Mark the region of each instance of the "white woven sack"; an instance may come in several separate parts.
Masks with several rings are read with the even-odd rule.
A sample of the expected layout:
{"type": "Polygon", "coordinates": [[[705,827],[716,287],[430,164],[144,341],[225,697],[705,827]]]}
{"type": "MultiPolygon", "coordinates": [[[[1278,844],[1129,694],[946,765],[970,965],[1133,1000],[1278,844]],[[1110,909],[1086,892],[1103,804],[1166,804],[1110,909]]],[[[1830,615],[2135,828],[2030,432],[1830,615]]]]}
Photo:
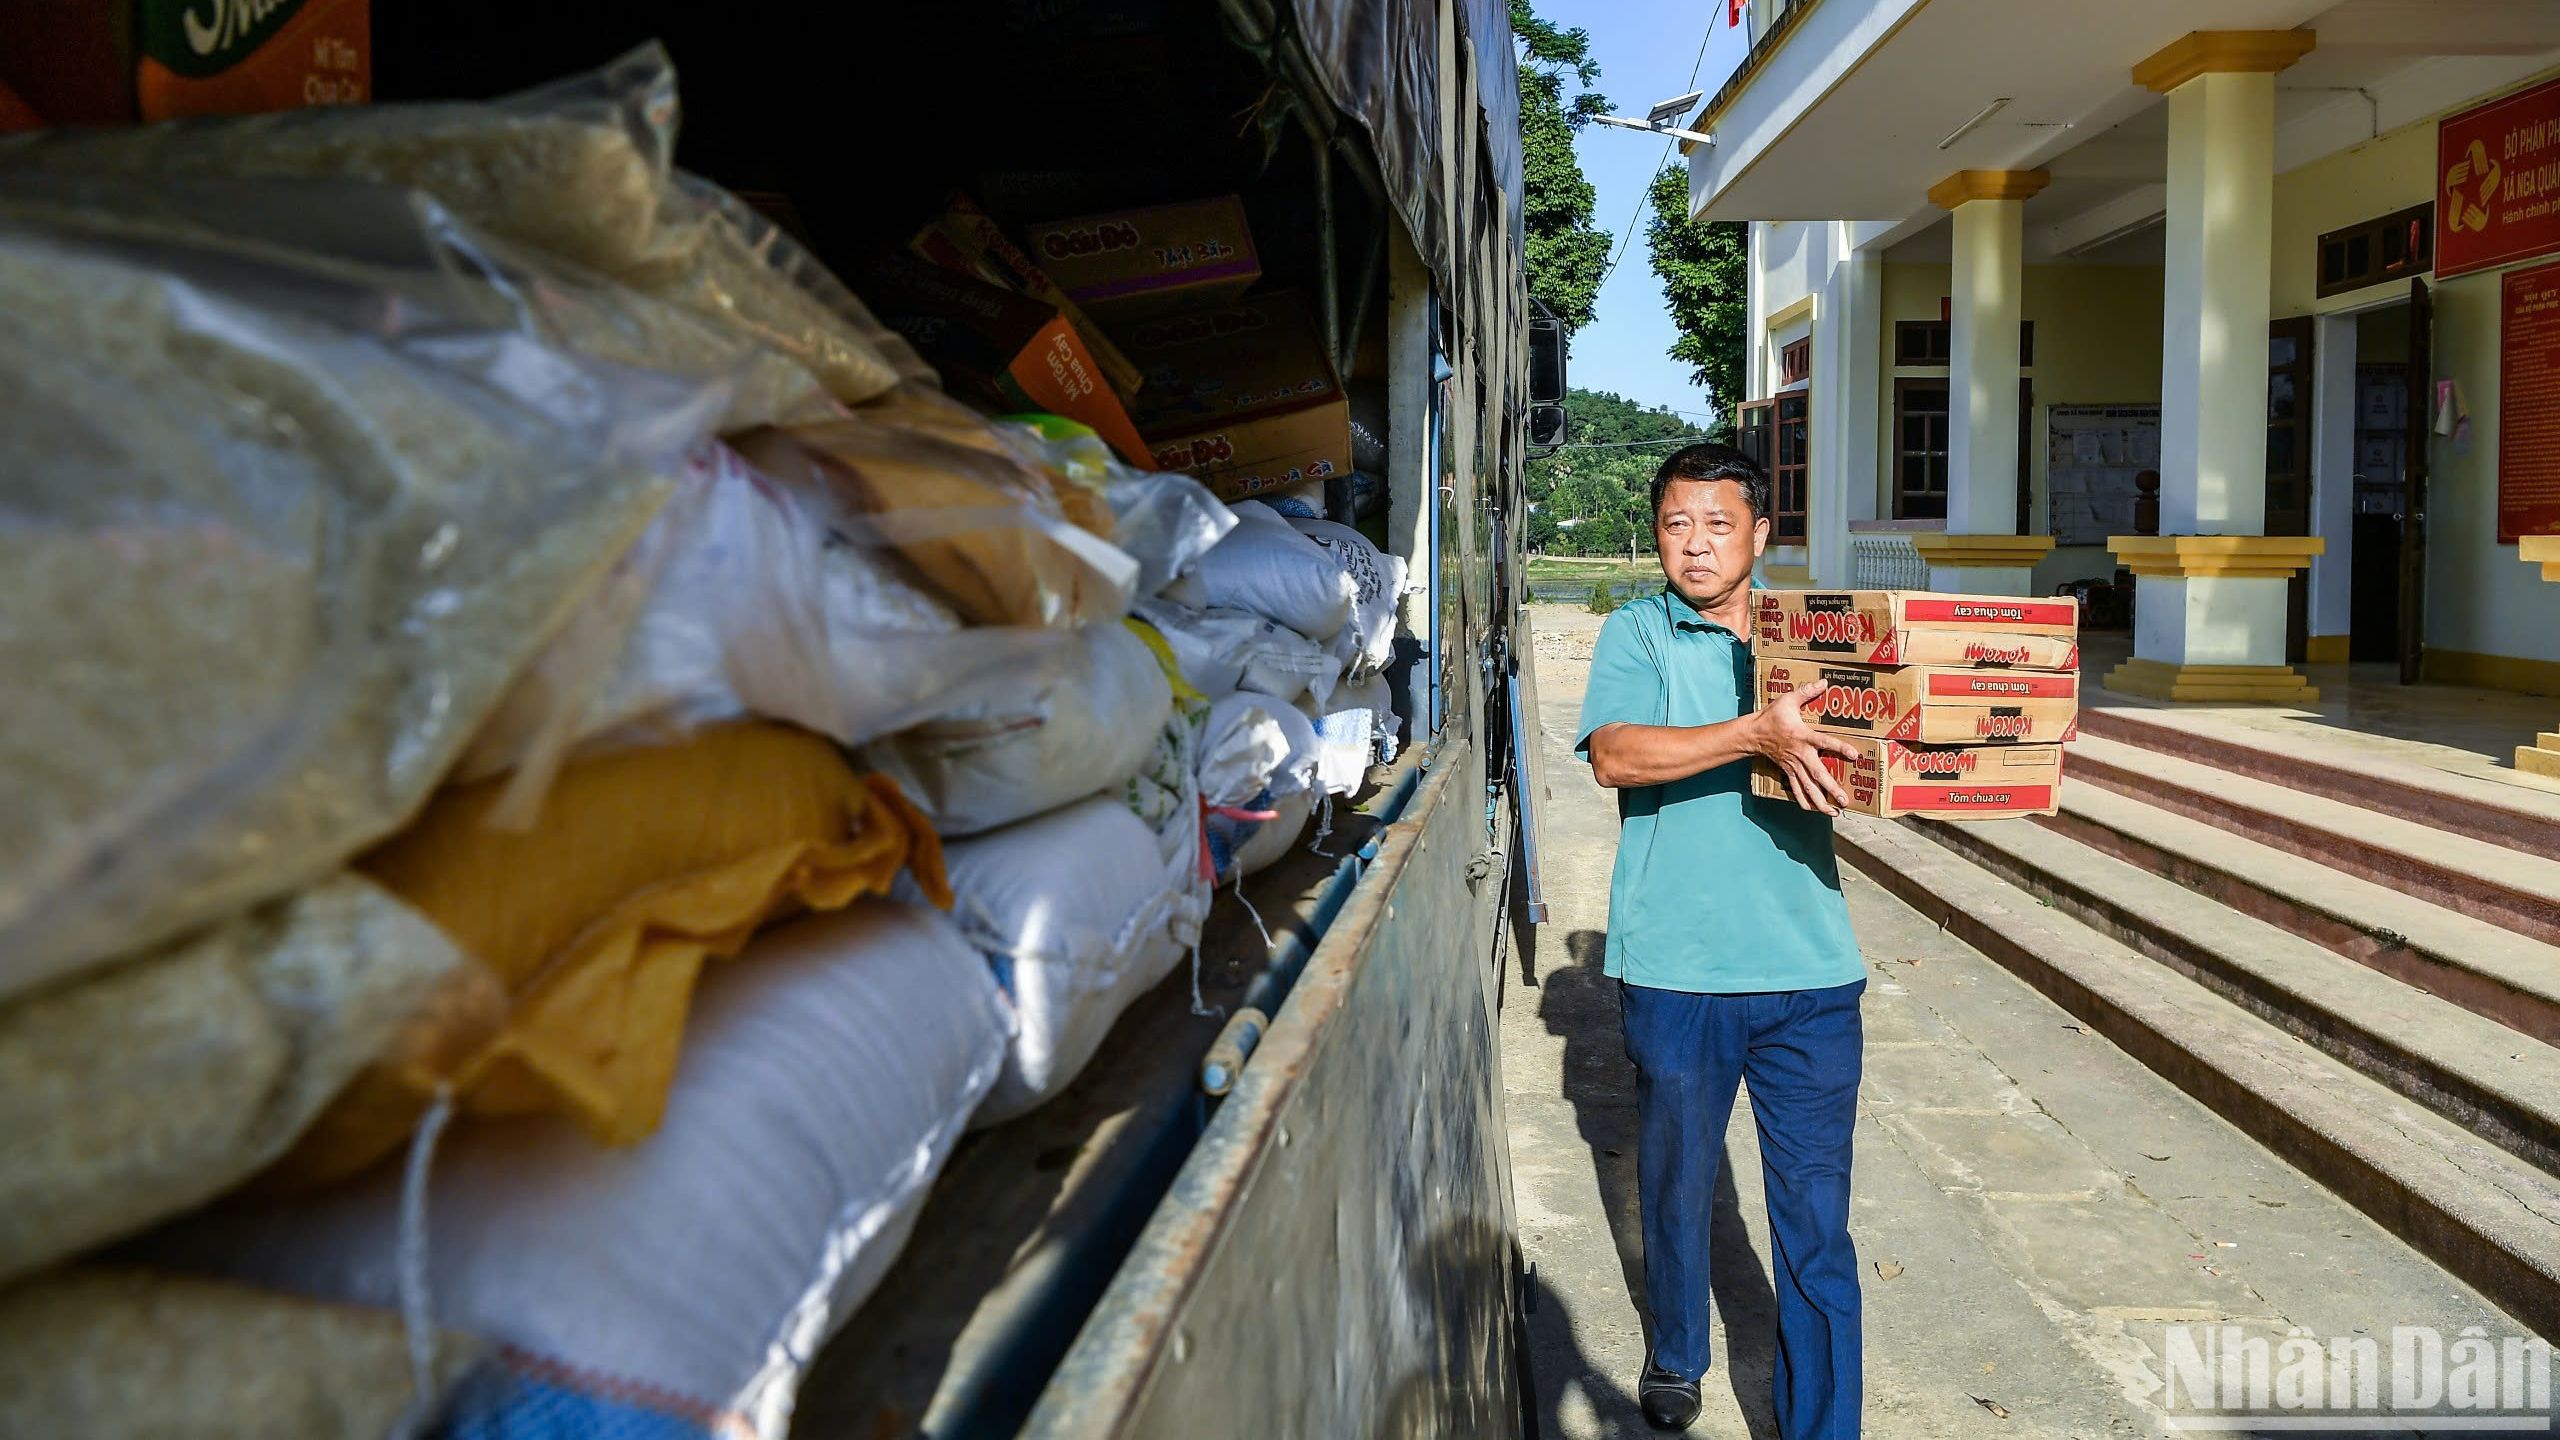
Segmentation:
{"type": "Polygon", "coordinates": [[[669,732],[749,713],[784,719],[855,746],[912,725],[1056,656],[1067,642],[1059,631],[1014,627],[966,627],[943,603],[902,578],[884,554],[834,540],[823,517],[801,497],[757,472],[728,447],[707,441],[690,452],[676,474],[677,494],[608,580],[542,651],[480,730],[457,770],[460,779],[480,778],[524,766],[541,774],[581,742],[661,739],[669,732]]]}
{"type": "Polygon", "coordinates": [[[1316,782],[1320,748],[1315,724],[1297,706],[1272,696],[1240,690],[1212,704],[1206,727],[1198,771],[1201,796],[1208,806],[1241,806],[1253,801],[1267,790],[1274,798],[1310,789],[1316,782]]]}
{"type": "Polygon", "coordinates": [[[1239,524],[1198,560],[1180,593],[1195,594],[1201,608],[1240,609],[1271,619],[1323,645],[1333,639],[1350,621],[1358,594],[1352,578],[1326,549],[1293,528],[1289,520],[1259,501],[1244,501],[1234,507],[1239,524]]]}
{"type": "Polygon", "coordinates": [[[1105,624],[1070,633],[1073,639],[1053,662],[1011,676],[1001,691],[982,684],[970,693],[988,697],[865,748],[865,763],[891,777],[929,814],[944,837],[977,835],[1049,811],[1098,791],[1120,786],[1140,769],[1172,713],[1173,691],[1153,651],[1123,624],[1105,624]]]}
{"type": "Polygon", "coordinates": [[[1213,700],[1244,688],[1289,700],[1311,695],[1319,705],[1328,702],[1343,664],[1312,640],[1267,618],[1242,610],[1198,610],[1163,598],[1137,601],[1132,609],[1166,639],[1187,682],[1213,700]]]}
{"type": "Polygon", "coordinates": [[[1169,865],[1161,858],[1155,835],[1116,796],[1101,796],[946,848],[960,929],[985,955],[1012,1002],[1018,1025],[1002,1074],[975,1119],[982,1126],[1013,1118],[1055,1097],[1083,1070],[1125,1008],[1168,975],[1196,939],[1207,897],[1187,856],[1169,865]]]}
{"type": "Polygon", "coordinates": [[[1291,527],[1327,550],[1351,580],[1355,595],[1350,620],[1329,647],[1348,675],[1363,676],[1380,671],[1392,660],[1399,599],[1406,586],[1407,568],[1404,558],[1383,553],[1362,534],[1346,525],[1323,519],[1294,519],[1291,527]]]}
{"type": "MultiPolygon", "coordinates": [[[[601,1148],[562,1117],[456,1122],[435,1155],[425,1188],[425,1267],[436,1323],[511,1346],[520,1382],[478,1390],[464,1431],[499,1434],[541,1420],[590,1434],[643,1403],[663,1422],[649,1434],[715,1433],[782,1440],[800,1375],[819,1345],[864,1301],[905,1241],[932,1181],[1003,1064],[1007,1015],[985,963],[943,914],[874,899],[761,934],[741,957],[706,971],[689,1021],[679,1074],[659,1131],[635,1147],[601,1148]]],[[[302,1295],[388,1307],[401,1303],[402,1173],[397,1164],[306,1199],[234,1204],[148,1238],[149,1258],[172,1268],[212,1271],[302,1295]]]]}

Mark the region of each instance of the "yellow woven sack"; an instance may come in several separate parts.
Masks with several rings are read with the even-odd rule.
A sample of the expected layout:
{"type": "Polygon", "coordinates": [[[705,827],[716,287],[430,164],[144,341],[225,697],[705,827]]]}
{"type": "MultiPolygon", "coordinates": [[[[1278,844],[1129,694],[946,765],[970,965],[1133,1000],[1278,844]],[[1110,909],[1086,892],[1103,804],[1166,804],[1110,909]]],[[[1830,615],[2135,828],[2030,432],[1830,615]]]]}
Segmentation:
{"type": "Polygon", "coordinates": [[[655,1130],[674,1071],[694,984],[705,961],[735,954],[762,923],[803,910],[829,910],[886,890],[903,867],[936,905],[951,904],[939,842],[925,818],[887,779],[855,773],[828,740],[788,726],[757,722],[711,728],[680,745],[624,750],[571,763],[558,775],[530,831],[504,832],[485,823],[504,781],[447,788],[409,828],[358,862],[358,868],[432,920],[508,987],[510,1011],[496,1031],[421,1040],[359,1078],[306,1133],[272,1178],[288,1186],[324,1182],[354,1173],[400,1145],[441,1085],[451,1085],[463,1114],[567,1113],[602,1144],[631,1144],[655,1130]]]}

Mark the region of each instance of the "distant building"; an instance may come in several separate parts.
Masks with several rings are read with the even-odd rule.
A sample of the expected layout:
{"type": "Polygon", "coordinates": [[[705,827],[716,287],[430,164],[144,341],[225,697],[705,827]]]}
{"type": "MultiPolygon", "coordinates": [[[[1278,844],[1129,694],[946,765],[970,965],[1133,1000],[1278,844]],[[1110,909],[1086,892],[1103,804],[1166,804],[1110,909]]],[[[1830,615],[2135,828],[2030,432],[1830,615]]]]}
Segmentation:
{"type": "Polygon", "coordinates": [[[2134,658],[2109,678],[2114,688],[2180,699],[2301,697],[2299,663],[2394,658],[2431,678],[2560,694],[2560,592],[2518,556],[2517,535],[2560,531],[2560,267],[2560,137],[2560,4],[2547,0],[2173,0],[2062,6],[2018,0],[1759,0],[1750,55],[1696,122],[1716,143],[1687,147],[1695,213],[1752,223],[1744,443],[1772,464],[1778,500],[1770,583],[1899,584],[2023,593],[2131,569],[2138,581],[2134,658]]]}

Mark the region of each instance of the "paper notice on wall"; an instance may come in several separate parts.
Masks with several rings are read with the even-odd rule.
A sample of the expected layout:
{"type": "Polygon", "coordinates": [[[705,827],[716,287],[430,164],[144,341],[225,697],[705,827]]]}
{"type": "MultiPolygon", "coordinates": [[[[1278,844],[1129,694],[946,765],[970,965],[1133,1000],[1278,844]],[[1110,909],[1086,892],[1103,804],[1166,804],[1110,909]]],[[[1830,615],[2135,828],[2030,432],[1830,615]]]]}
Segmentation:
{"type": "Polygon", "coordinates": [[[2133,533],[2138,474],[2159,464],[2159,407],[2154,404],[2053,406],[2047,412],[2049,429],[2047,482],[2049,530],[2058,544],[2104,546],[2111,536],[2133,533]]]}

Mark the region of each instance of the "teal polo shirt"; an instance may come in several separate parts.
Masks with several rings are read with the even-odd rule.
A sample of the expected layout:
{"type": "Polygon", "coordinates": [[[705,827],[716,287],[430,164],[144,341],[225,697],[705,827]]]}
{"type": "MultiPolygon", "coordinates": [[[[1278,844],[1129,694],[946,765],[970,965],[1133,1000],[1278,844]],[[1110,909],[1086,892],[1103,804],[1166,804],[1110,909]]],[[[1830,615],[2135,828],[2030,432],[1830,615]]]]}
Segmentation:
{"type": "MultiPolygon", "coordinates": [[[[1618,790],[1621,834],[1612,880],[1604,973],[1633,985],[1694,993],[1745,993],[1834,987],[1864,978],[1864,967],[1843,900],[1829,817],[1751,794],[1749,760],[1739,760],[1672,783],[1618,790]]],[[[1575,753],[1587,762],[1591,732],[1613,722],[1695,727],[1734,719],[1752,710],[1753,662],[1748,642],[1699,614],[1667,588],[1613,611],[1598,635],[1580,720],[1575,753]]]]}

